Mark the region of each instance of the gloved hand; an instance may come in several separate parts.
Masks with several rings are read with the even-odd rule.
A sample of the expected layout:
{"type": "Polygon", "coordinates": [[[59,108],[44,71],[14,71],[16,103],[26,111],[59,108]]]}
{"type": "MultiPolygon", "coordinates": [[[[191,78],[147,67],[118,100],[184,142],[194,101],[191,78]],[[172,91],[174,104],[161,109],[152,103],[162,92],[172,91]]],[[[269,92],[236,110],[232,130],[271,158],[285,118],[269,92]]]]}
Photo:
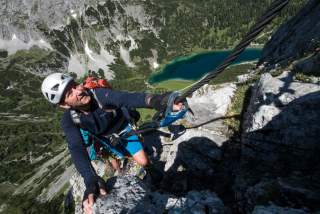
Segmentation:
{"type": "Polygon", "coordinates": [[[99,177],[96,183],[93,184],[88,187],[87,188],[84,193],[82,207],[85,214],[93,214],[93,205],[96,199],[99,195],[104,196],[107,194],[105,185],[105,181],[100,177],[99,177]]]}
{"type": "Polygon", "coordinates": [[[158,111],[162,111],[166,109],[167,107],[168,100],[172,92],[167,92],[163,94],[157,94],[151,95],[150,101],[149,102],[149,106],[157,110],[158,111]]]}

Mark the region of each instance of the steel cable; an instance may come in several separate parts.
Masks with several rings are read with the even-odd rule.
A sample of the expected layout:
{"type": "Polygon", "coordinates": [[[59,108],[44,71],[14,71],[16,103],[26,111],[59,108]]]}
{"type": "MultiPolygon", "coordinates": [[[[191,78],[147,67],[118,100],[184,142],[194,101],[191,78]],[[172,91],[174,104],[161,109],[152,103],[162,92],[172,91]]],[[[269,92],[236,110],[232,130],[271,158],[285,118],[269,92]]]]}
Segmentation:
{"type": "Polygon", "coordinates": [[[240,42],[232,51],[226,59],[217,68],[213,70],[208,73],[198,81],[195,83],[182,90],[181,95],[177,98],[176,102],[182,101],[189,96],[195,91],[204,85],[208,83],[214,78],[228,67],[244,50],[258,35],[265,27],[268,24],[273,20],[284,7],[288,4],[289,0],[275,0],[257,22],[240,42]]]}

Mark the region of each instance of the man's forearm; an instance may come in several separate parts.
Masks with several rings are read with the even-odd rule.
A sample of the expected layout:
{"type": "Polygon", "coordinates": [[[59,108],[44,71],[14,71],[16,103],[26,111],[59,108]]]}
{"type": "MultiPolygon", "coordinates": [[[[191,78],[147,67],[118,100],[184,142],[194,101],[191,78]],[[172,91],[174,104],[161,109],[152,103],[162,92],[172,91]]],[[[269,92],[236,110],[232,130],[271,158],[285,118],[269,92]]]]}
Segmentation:
{"type": "Polygon", "coordinates": [[[95,184],[97,181],[97,176],[95,171],[93,167],[92,166],[85,148],[80,148],[81,144],[80,146],[74,147],[69,148],[70,153],[74,164],[77,170],[83,178],[85,183],[86,188],[94,188],[95,184]]]}

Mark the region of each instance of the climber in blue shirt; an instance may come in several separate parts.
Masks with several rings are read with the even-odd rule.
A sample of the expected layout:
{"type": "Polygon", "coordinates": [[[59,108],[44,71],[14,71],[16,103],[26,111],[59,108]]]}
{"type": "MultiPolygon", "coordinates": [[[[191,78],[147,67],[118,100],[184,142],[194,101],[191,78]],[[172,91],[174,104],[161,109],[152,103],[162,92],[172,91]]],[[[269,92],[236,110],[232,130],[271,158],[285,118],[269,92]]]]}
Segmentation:
{"type": "MultiPolygon", "coordinates": [[[[42,92],[45,98],[51,103],[59,106],[65,110],[61,121],[61,125],[65,134],[73,163],[78,171],[84,179],[86,189],[83,202],[84,209],[86,213],[92,213],[92,207],[94,203],[96,193],[98,192],[102,195],[107,195],[102,181],[97,175],[91,164],[90,158],[86,149],[80,129],[72,113],[76,112],[77,118],[80,124],[81,130],[86,130],[96,136],[100,136],[106,134],[118,133],[124,130],[131,129],[123,109],[144,108],[153,108],[159,110],[164,108],[167,103],[162,101],[167,97],[166,93],[161,95],[141,93],[133,93],[121,91],[117,91],[109,88],[96,88],[93,92],[84,88],[82,84],[77,84],[71,76],[61,73],[53,73],[46,77],[42,84],[42,92]]],[[[131,135],[130,140],[121,146],[117,145],[111,146],[118,155],[131,156],[140,166],[148,166],[149,161],[139,139],[136,135],[131,135]]],[[[179,111],[183,107],[183,103],[173,104],[172,110],[179,111]]]]}

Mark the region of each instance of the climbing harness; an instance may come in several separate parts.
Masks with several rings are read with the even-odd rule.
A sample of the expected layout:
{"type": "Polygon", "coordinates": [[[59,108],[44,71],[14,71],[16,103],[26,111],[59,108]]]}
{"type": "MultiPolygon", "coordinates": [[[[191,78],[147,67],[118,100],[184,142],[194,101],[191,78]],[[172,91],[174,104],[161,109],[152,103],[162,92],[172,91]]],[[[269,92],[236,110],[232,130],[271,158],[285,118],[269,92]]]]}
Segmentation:
{"type": "Polygon", "coordinates": [[[141,139],[141,134],[135,131],[132,126],[128,123],[127,127],[117,132],[112,133],[107,135],[100,135],[98,136],[94,134],[88,130],[81,128],[80,129],[81,134],[85,145],[87,148],[88,153],[91,160],[94,160],[98,158],[96,157],[101,157],[106,152],[116,158],[121,159],[125,158],[127,156],[120,152],[119,153],[119,148],[125,146],[123,145],[125,144],[123,143],[133,141],[129,139],[128,138],[134,135],[136,135],[139,140],[143,142],[143,139],[141,139]]]}
{"type": "MultiPolygon", "coordinates": [[[[109,151],[115,156],[120,159],[124,159],[124,155],[116,149],[120,146],[123,140],[129,142],[127,138],[133,135],[137,135],[138,138],[140,138],[140,141],[143,141],[141,134],[135,132],[136,127],[135,126],[136,121],[138,120],[140,116],[136,110],[129,110],[123,107],[121,109],[122,115],[117,121],[107,132],[103,134],[98,136],[83,127],[81,123],[80,116],[80,112],[73,109],[70,110],[70,114],[73,122],[80,128],[80,132],[84,141],[85,146],[86,146],[91,160],[95,160],[99,156],[105,151],[109,151]],[[128,127],[122,128],[126,122],[128,127]]],[[[107,108],[103,108],[102,104],[95,93],[95,89],[89,89],[92,94],[92,96],[95,100],[100,108],[107,112],[111,112],[114,118],[116,118],[118,114],[116,109],[107,108]]]]}

